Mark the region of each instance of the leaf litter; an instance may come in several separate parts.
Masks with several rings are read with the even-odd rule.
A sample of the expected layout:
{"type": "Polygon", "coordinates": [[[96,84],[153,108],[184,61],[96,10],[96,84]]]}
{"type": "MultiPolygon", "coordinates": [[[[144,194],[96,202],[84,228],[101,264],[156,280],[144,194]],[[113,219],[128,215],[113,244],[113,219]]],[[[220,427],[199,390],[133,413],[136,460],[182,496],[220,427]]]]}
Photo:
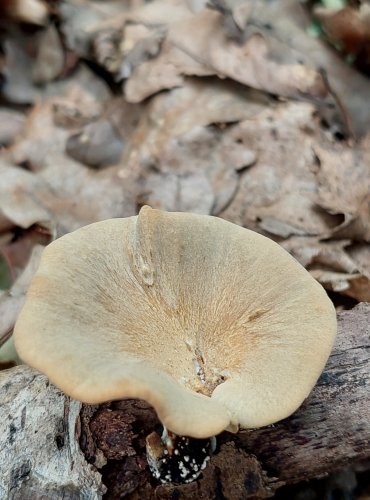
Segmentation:
{"type": "MultiPolygon", "coordinates": [[[[209,3],[202,0],[120,0],[104,2],[70,0],[43,2],[36,0],[16,0],[11,9],[1,11],[0,32],[1,54],[0,141],[0,262],[3,286],[0,295],[0,345],[7,343],[2,354],[11,352],[10,335],[44,246],[53,239],[97,220],[134,215],[143,204],[171,211],[187,211],[218,216],[268,236],[283,246],[330,292],[349,301],[370,301],[370,88],[367,76],[368,24],[367,7],[309,11],[307,6],[292,0],[265,1],[215,0],[209,3]],[[325,40],[308,34],[313,15],[320,21],[325,40]],[[348,63],[348,53],[355,56],[356,65],[348,63]]],[[[14,361],[1,359],[4,368],[14,361]]]]}

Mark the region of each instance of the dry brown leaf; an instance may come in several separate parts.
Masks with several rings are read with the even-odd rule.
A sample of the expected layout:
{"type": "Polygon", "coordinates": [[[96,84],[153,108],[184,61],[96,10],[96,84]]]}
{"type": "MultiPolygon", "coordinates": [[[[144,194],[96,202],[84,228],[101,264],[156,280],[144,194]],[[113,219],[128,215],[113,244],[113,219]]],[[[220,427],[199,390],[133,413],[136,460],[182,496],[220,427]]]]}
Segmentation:
{"type": "Polygon", "coordinates": [[[0,147],[7,146],[13,143],[16,137],[21,131],[24,125],[25,121],[25,115],[18,111],[6,108],[0,107],[0,147]]]}
{"type": "Polygon", "coordinates": [[[179,211],[206,214],[211,213],[215,203],[215,195],[209,180],[203,172],[186,174],[156,173],[153,172],[146,175],[142,178],[140,193],[138,197],[139,204],[143,205],[148,204],[152,207],[173,211],[179,211]]]}
{"type": "Polygon", "coordinates": [[[35,105],[32,109],[17,141],[7,153],[8,159],[18,165],[26,164],[33,170],[39,170],[53,163],[53,154],[64,153],[67,139],[75,126],[77,131],[80,126],[98,118],[103,112],[103,107],[109,96],[105,85],[83,67],[72,78],[61,86],[57,85],[52,93],[59,96],[48,99],[35,105]]]}
{"type": "Polygon", "coordinates": [[[349,296],[361,302],[370,302],[370,283],[368,278],[364,277],[359,273],[350,274],[342,273],[319,269],[312,269],[310,272],[313,277],[323,285],[326,289],[349,296]]]}
{"type": "MultiPolygon", "coordinates": [[[[279,84],[278,76],[283,77],[283,84],[291,88],[293,81],[292,71],[298,73],[298,80],[303,79],[303,86],[296,85],[303,92],[309,81],[310,67],[322,68],[328,73],[330,84],[337,95],[327,103],[321,102],[320,109],[329,126],[339,133],[356,131],[359,135],[368,130],[368,110],[362,103],[370,98],[370,88],[366,79],[356,72],[323,42],[308,35],[307,30],[311,21],[302,5],[294,0],[281,0],[270,3],[267,10],[265,0],[255,0],[250,13],[250,4],[238,0],[225,2],[224,15],[205,9],[206,1],[158,0],[148,3],[136,2],[136,9],[133,3],[126,3],[119,14],[109,14],[109,6],[97,14],[77,13],[78,9],[93,10],[97,7],[93,2],[82,5],[77,2],[69,3],[66,9],[70,11],[63,26],[67,25],[74,38],[78,32],[81,38],[88,37],[89,43],[94,42],[95,55],[104,66],[117,76],[121,64],[121,75],[127,75],[136,67],[134,74],[127,82],[126,90],[130,100],[137,101],[164,88],[171,88],[184,84],[184,74],[203,75],[214,74],[239,78],[240,75],[229,75],[223,66],[238,57],[243,48],[227,38],[227,16],[231,17],[241,33],[241,41],[251,35],[251,41],[260,54],[247,78],[259,77],[258,83],[241,78],[242,81],[277,93],[279,89],[270,87],[279,84]],[[198,18],[204,16],[204,12],[220,17],[218,36],[223,35],[225,44],[221,44],[220,53],[226,55],[219,60],[216,52],[217,64],[213,67],[213,60],[208,57],[212,47],[212,53],[217,40],[206,38],[213,24],[208,22],[206,28],[199,31],[198,18]],[[158,56],[153,59],[146,60],[151,54],[151,42],[155,54],[161,41],[161,36],[156,42],[154,33],[171,28],[158,56]],[[79,18],[75,31],[68,23],[79,18]],[[342,104],[333,111],[331,105],[339,100],[342,104]],[[180,35],[184,35],[185,42],[177,43],[180,35]],[[284,80],[285,69],[289,74],[288,82],[284,80]],[[148,34],[147,41],[142,37],[144,32],[148,34]],[[231,49],[232,59],[225,47],[231,49]],[[273,68],[273,72],[267,77],[268,70],[273,68]],[[135,48],[136,41],[143,46],[135,48]],[[346,107],[350,113],[343,112],[346,107]]],[[[248,54],[233,71],[246,71],[248,67],[243,60],[256,56],[248,54]]],[[[300,92],[293,89],[294,95],[302,96],[300,92]]],[[[89,55],[86,47],[84,55],[89,55]]],[[[71,46],[76,48],[77,41],[71,46]]]]}
{"type": "Polygon", "coordinates": [[[47,188],[41,180],[35,175],[23,169],[1,162],[0,165],[0,176],[2,181],[0,184],[0,211],[5,218],[13,224],[26,228],[37,222],[42,222],[50,220],[50,216],[47,208],[43,206],[40,199],[48,194],[47,188]]]}
{"type": "Polygon", "coordinates": [[[260,92],[251,90],[231,81],[221,81],[213,79],[196,79],[188,78],[185,86],[157,96],[149,101],[147,107],[149,111],[146,125],[149,130],[149,122],[155,130],[156,139],[151,138],[151,142],[166,141],[169,137],[183,134],[190,131],[195,126],[207,126],[211,124],[232,123],[255,116],[260,111],[270,105],[272,101],[267,96],[260,92]]]}
{"type": "Polygon", "coordinates": [[[44,84],[53,80],[60,76],[64,67],[64,51],[59,34],[55,26],[51,23],[44,31],[40,33],[38,41],[38,52],[33,67],[32,76],[33,74],[33,82],[37,84],[44,84]]]}
{"type": "Polygon", "coordinates": [[[370,135],[360,143],[352,147],[338,145],[329,149],[315,144],[314,149],[320,163],[320,167],[317,172],[317,176],[319,195],[319,204],[330,213],[344,215],[344,221],[334,229],[337,237],[351,238],[360,241],[370,241],[370,135]]]}
{"type": "Polygon", "coordinates": [[[269,92],[287,96],[307,95],[323,96],[326,91],[323,80],[317,71],[299,63],[281,64],[272,57],[271,46],[274,42],[260,33],[253,33],[241,46],[228,38],[223,28],[223,16],[218,12],[206,9],[189,18],[169,24],[167,36],[162,45],[162,50],[158,56],[143,63],[135,69],[125,86],[125,95],[129,102],[138,102],[160,90],[180,85],[184,82],[184,76],[189,75],[205,76],[216,75],[222,78],[228,77],[247,85],[269,92]]]}
{"type": "Polygon", "coordinates": [[[358,245],[351,247],[351,240],[345,240],[321,241],[315,237],[292,237],[282,243],[282,246],[288,251],[305,267],[309,270],[313,277],[319,281],[327,290],[333,291],[360,301],[368,302],[370,298],[370,245],[358,245]]]}
{"type": "Polygon", "coordinates": [[[242,121],[234,130],[234,137],[247,148],[255,152],[257,159],[256,163],[242,175],[237,194],[228,208],[220,214],[222,217],[249,228],[268,233],[277,237],[286,238],[291,235],[326,235],[329,229],[337,224],[339,220],[316,207],[317,189],[315,171],[317,167],[313,147],[320,133],[315,109],[311,104],[297,103],[282,103],[264,110],[251,119],[242,121]]]}
{"type": "Polygon", "coordinates": [[[228,82],[217,82],[211,87],[206,80],[189,80],[186,86],[154,97],[149,104],[129,142],[122,162],[124,171],[137,171],[142,183],[138,202],[152,204],[157,207],[169,210],[188,210],[200,213],[217,213],[229,203],[237,188],[238,176],[237,171],[251,165],[255,160],[255,153],[239,143],[232,135],[232,128],[225,125],[255,114],[264,107],[267,100],[256,91],[243,92],[241,87],[236,84],[228,82]]]}
{"type": "Polygon", "coordinates": [[[2,93],[8,101],[20,104],[27,104],[32,103],[39,99],[52,90],[53,85],[44,85],[60,76],[64,68],[64,51],[60,37],[56,28],[53,24],[46,29],[34,34],[29,34],[16,28],[7,34],[4,41],[5,62],[2,71],[4,78],[4,82],[1,89],[2,93]]]}
{"type": "MultiPolygon", "coordinates": [[[[57,230],[57,234],[63,234],[81,226],[95,221],[113,217],[133,215],[136,209],[131,178],[119,178],[116,168],[99,173],[91,172],[80,164],[72,160],[65,154],[66,142],[74,126],[86,123],[102,114],[106,100],[109,95],[103,82],[96,77],[91,78],[91,73],[82,68],[70,80],[56,84],[53,91],[60,96],[39,103],[32,110],[18,140],[4,155],[8,163],[4,161],[1,167],[0,203],[1,225],[6,227],[6,222],[26,228],[37,222],[57,230]],[[10,163],[26,166],[18,169],[10,163]],[[67,129],[57,125],[68,125],[67,129]]],[[[113,153],[109,149],[109,144],[105,143],[99,152],[100,156],[113,153]]],[[[117,142],[121,145],[121,139],[117,136],[117,142]]],[[[116,151],[115,160],[119,157],[116,151]]]]}
{"type": "Polygon", "coordinates": [[[50,80],[59,76],[64,66],[64,55],[59,36],[53,27],[47,31],[43,31],[34,36],[15,29],[5,37],[4,43],[5,61],[2,71],[4,79],[1,90],[4,97],[10,102],[21,104],[29,104],[55,95],[59,97],[67,95],[73,86],[81,86],[86,92],[94,95],[99,103],[111,95],[106,84],[102,79],[98,77],[84,64],[79,65],[72,77],[53,81],[50,80]],[[49,37],[53,40],[48,42],[49,37]]]}
{"type": "Polygon", "coordinates": [[[348,248],[347,251],[350,256],[356,264],[356,265],[360,272],[370,280],[370,244],[355,244],[348,248]]]}
{"type": "Polygon", "coordinates": [[[234,39],[239,42],[243,41],[243,36],[247,28],[248,23],[252,20],[254,6],[253,2],[246,2],[243,0],[211,0],[208,4],[211,8],[214,8],[223,14],[224,18],[224,27],[225,31],[229,37],[234,39]]]}
{"type": "MultiPolygon", "coordinates": [[[[234,144],[227,134],[223,134],[215,128],[194,127],[189,132],[173,138],[163,143],[163,148],[158,155],[153,149],[144,156],[145,150],[143,146],[139,151],[142,155],[141,169],[142,173],[139,199],[141,203],[152,204],[159,208],[166,208],[170,210],[189,211],[206,214],[217,213],[229,202],[236,190],[238,181],[237,170],[239,165],[236,160],[233,164],[229,151],[232,151],[234,144]]],[[[131,162],[135,161],[135,156],[131,155],[131,162]]],[[[241,154],[246,156],[244,149],[241,154]]],[[[160,148],[160,142],[155,146],[160,148]]]]}
{"type": "MultiPolygon", "coordinates": [[[[298,52],[308,58],[315,66],[323,69],[327,73],[331,86],[339,98],[348,115],[345,119],[358,135],[365,135],[369,130],[369,111],[368,106],[363,104],[370,102],[370,87],[368,79],[355,70],[334,50],[323,41],[308,34],[308,29],[312,21],[303,3],[295,0],[282,0],[270,2],[267,9],[265,0],[254,0],[254,7],[253,12],[256,19],[263,25],[268,25],[273,36],[290,46],[295,47],[298,52]]],[[[334,117],[329,115],[329,124],[334,130],[342,127],[343,115],[339,116],[337,112],[334,117]]]]}
{"type": "Polygon", "coordinates": [[[90,54],[91,45],[96,34],[99,29],[105,29],[101,23],[107,20],[117,20],[117,16],[121,19],[121,14],[134,7],[138,0],[105,0],[104,2],[94,1],[90,1],[68,0],[60,3],[58,7],[61,24],[60,28],[65,40],[67,47],[72,50],[80,56],[88,57],[90,54]]]}
{"type": "Polygon", "coordinates": [[[69,137],[66,144],[66,152],[74,159],[94,168],[99,168],[104,166],[118,164],[124,147],[123,142],[118,132],[110,121],[106,119],[101,119],[85,126],[81,131],[74,134],[69,137]]]}
{"type": "Polygon", "coordinates": [[[292,237],[282,243],[282,246],[294,256],[304,267],[309,268],[313,266],[317,267],[320,266],[326,269],[330,268],[334,271],[352,274],[357,273],[359,270],[356,263],[347,252],[347,247],[351,244],[350,240],[321,241],[316,237],[292,237]]]}
{"type": "Polygon", "coordinates": [[[38,90],[34,85],[32,77],[32,69],[33,59],[30,53],[34,53],[37,49],[37,45],[36,40],[20,33],[13,33],[12,36],[8,35],[4,41],[3,46],[5,54],[5,62],[2,70],[3,80],[1,91],[2,95],[9,101],[19,104],[28,104],[34,102],[38,95],[38,90]]]}
{"type": "Polygon", "coordinates": [[[37,173],[28,172],[22,169],[4,164],[0,166],[0,175],[4,182],[0,184],[0,209],[11,222],[25,228],[37,223],[48,226],[55,225],[58,236],[90,223],[108,218],[134,215],[136,211],[132,181],[120,178],[117,172],[117,168],[112,167],[100,172],[94,172],[63,155],[54,155],[53,164],[37,173]]]}
{"type": "Polygon", "coordinates": [[[201,6],[198,2],[198,9],[190,2],[186,0],[158,0],[154,2],[142,2],[138,2],[135,8],[128,11],[124,17],[125,21],[140,23],[149,26],[165,24],[176,23],[186,19],[191,19],[195,11],[203,10],[206,2],[202,2],[201,6]]]}
{"type": "Polygon", "coordinates": [[[16,142],[7,153],[8,159],[18,165],[27,164],[32,170],[39,170],[49,163],[54,154],[64,151],[69,132],[59,127],[55,126],[53,117],[54,107],[54,102],[50,100],[44,103],[40,103],[33,107],[28,117],[21,133],[16,142]]]}
{"type": "Polygon", "coordinates": [[[150,30],[142,25],[133,25],[129,24],[124,28],[123,38],[123,42],[121,45],[121,50],[123,58],[123,62],[117,66],[116,71],[117,78],[121,79],[130,77],[134,69],[145,61],[157,56],[161,49],[162,43],[167,34],[166,29],[162,27],[150,30]]]}

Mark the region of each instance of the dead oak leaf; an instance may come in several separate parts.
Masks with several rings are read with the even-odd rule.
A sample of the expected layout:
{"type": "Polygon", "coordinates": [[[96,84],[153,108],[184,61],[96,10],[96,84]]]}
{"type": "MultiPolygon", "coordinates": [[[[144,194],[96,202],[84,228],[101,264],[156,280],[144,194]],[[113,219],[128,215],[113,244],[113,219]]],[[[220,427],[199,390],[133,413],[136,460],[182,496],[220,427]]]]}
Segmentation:
{"type": "Polygon", "coordinates": [[[52,100],[44,102],[36,104],[32,109],[27,118],[25,124],[21,133],[6,155],[11,162],[19,165],[26,164],[30,166],[33,170],[40,170],[45,166],[53,154],[64,151],[66,141],[69,133],[61,127],[55,125],[53,117],[53,108],[54,104],[52,100]]]}
{"type": "MultiPolygon", "coordinates": [[[[253,15],[260,25],[268,26],[272,38],[280,41],[289,47],[294,47],[302,56],[303,61],[309,60],[314,67],[323,68],[327,74],[331,86],[342,103],[347,114],[346,118],[351,124],[357,134],[362,135],[369,131],[369,113],[368,106],[363,104],[370,101],[370,87],[368,79],[357,71],[342,58],[326,43],[322,39],[308,35],[308,29],[312,21],[304,2],[298,2],[294,0],[277,0],[269,3],[266,9],[266,0],[253,0],[253,15]]],[[[343,113],[334,108],[334,113],[327,108],[322,108],[331,127],[335,130],[341,130],[343,126],[343,113]]]]}
{"type": "Polygon", "coordinates": [[[159,91],[183,84],[185,75],[194,75],[199,76],[216,75],[222,78],[228,77],[246,85],[272,93],[288,96],[308,95],[323,96],[326,92],[324,83],[319,73],[314,69],[300,63],[281,64],[271,56],[271,47],[274,43],[260,33],[254,33],[241,45],[228,38],[223,28],[223,16],[218,12],[206,9],[189,18],[169,24],[167,36],[163,42],[158,56],[144,62],[134,70],[125,87],[126,98],[131,102],[138,102],[159,91]]]}
{"type": "Polygon", "coordinates": [[[337,237],[351,238],[358,241],[370,241],[370,138],[369,136],[360,143],[352,147],[342,146],[337,146],[330,149],[319,145],[314,145],[314,150],[320,162],[320,166],[317,172],[318,190],[318,204],[332,214],[343,214],[345,220],[333,229],[337,237]]]}
{"type": "Polygon", "coordinates": [[[353,298],[361,302],[370,302],[370,284],[369,279],[363,276],[359,273],[350,274],[334,272],[334,271],[319,269],[312,269],[309,273],[327,289],[353,298]]]}
{"type": "Polygon", "coordinates": [[[280,244],[299,261],[305,268],[310,269],[311,266],[320,266],[323,268],[350,274],[357,273],[359,270],[356,263],[347,252],[346,248],[351,244],[350,240],[321,241],[316,237],[309,237],[292,237],[280,244]]]}
{"type": "Polygon", "coordinates": [[[0,186],[0,210],[12,223],[25,228],[37,223],[56,226],[57,236],[61,235],[93,222],[110,218],[130,216],[135,214],[134,190],[132,180],[119,178],[117,167],[108,168],[100,172],[94,172],[61,154],[53,156],[53,164],[37,173],[32,173],[4,163],[0,165],[0,175],[3,181],[0,186]]]}
{"type": "Polygon", "coordinates": [[[71,0],[62,2],[58,6],[58,11],[60,23],[60,28],[66,44],[69,49],[81,56],[86,57],[90,56],[91,45],[99,29],[105,28],[104,22],[109,22],[117,23],[117,17],[122,24],[122,13],[124,18],[127,10],[130,10],[138,3],[137,0],[119,1],[105,0],[104,2],[88,1],[71,0]]]}
{"type": "Polygon", "coordinates": [[[340,239],[321,241],[316,237],[292,237],[282,243],[282,246],[294,256],[312,275],[316,279],[328,290],[336,292],[353,298],[359,301],[369,301],[370,295],[370,245],[357,245],[351,248],[351,240],[340,239]]]}
{"type": "Polygon", "coordinates": [[[212,86],[205,80],[188,79],[186,86],[153,97],[142,114],[137,127],[126,145],[126,151],[122,161],[123,171],[136,171],[140,179],[139,204],[146,203],[167,210],[183,210],[216,214],[227,205],[236,191],[238,180],[237,171],[251,165],[255,160],[255,153],[240,143],[232,135],[233,123],[249,116],[253,116],[265,106],[268,101],[265,96],[255,91],[243,91],[241,86],[232,82],[216,82],[212,86]]]}
{"type": "Polygon", "coordinates": [[[191,173],[183,175],[178,175],[171,173],[150,173],[146,175],[141,179],[140,188],[140,193],[138,197],[138,201],[139,205],[149,205],[154,208],[170,211],[190,212],[204,214],[211,214],[215,201],[215,196],[211,185],[204,172],[195,174],[191,173]]]}
{"type": "Polygon", "coordinates": [[[31,110],[26,119],[21,132],[6,154],[7,158],[13,163],[20,165],[28,165],[32,170],[37,171],[48,166],[52,161],[53,154],[64,153],[67,140],[72,130],[78,130],[81,126],[98,119],[103,112],[104,108],[109,102],[109,94],[104,83],[100,82],[87,68],[82,67],[67,81],[57,83],[53,91],[56,95],[37,103],[31,110]]]}
{"type": "Polygon", "coordinates": [[[118,132],[110,121],[106,119],[101,119],[87,125],[80,131],[70,136],[67,141],[66,146],[66,152],[73,158],[80,162],[95,168],[99,168],[104,166],[117,164],[120,158],[124,147],[123,142],[118,132]]]}
{"type": "Polygon", "coordinates": [[[318,123],[314,107],[307,103],[292,103],[286,102],[267,108],[252,118],[242,121],[233,131],[234,137],[246,147],[256,153],[257,162],[242,174],[237,193],[229,207],[219,215],[240,225],[281,238],[286,238],[292,235],[326,235],[329,229],[337,224],[338,220],[317,206],[317,181],[315,176],[316,160],[312,147],[320,135],[318,123]]]}
{"type": "Polygon", "coordinates": [[[33,78],[33,82],[37,84],[43,84],[55,80],[63,72],[65,59],[64,50],[59,34],[55,26],[51,24],[43,31],[39,35],[37,55],[32,70],[33,78]]]}
{"type": "Polygon", "coordinates": [[[23,169],[1,162],[0,165],[0,176],[2,180],[0,184],[0,211],[7,220],[14,224],[24,228],[28,228],[33,224],[50,220],[50,215],[46,207],[41,203],[40,198],[44,198],[48,193],[47,187],[44,184],[36,175],[23,169]]]}
{"type": "Polygon", "coordinates": [[[21,112],[3,107],[0,107],[0,147],[8,146],[12,144],[16,139],[19,134],[22,130],[24,126],[25,120],[25,115],[21,112]]]}
{"type": "Polygon", "coordinates": [[[349,247],[347,250],[348,253],[355,263],[360,272],[370,280],[370,245],[366,243],[360,244],[355,244],[349,247]]]}
{"type": "MultiPolygon", "coordinates": [[[[140,187],[139,202],[172,211],[187,211],[206,214],[217,213],[226,206],[236,191],[238,179],[237,170],[238,162],[237,151],[233,150],[233,145],[241,150],[240,145],[234,143],[227,133],[222,133],[214,128],[195,127],[187,133],[171,139],[163,144],[163,148],[158,156],[151,156],[145,155],[146,159],[141,163],[140,187]],[[234,152],[234,157],[229,153],[234,152]]],[[[246,151],[242,150],[239,157],[246,156],[246,151]]]]}

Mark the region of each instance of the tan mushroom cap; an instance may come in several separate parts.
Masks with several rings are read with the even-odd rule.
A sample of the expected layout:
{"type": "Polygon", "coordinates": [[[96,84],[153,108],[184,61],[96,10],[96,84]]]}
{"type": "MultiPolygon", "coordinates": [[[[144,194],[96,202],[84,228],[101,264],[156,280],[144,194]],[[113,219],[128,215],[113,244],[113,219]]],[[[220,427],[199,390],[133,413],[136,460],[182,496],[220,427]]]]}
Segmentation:
{"type": "Polygon", "coordinates": [[[67,394],[83,402],[96,403],[129,397],[146,399],[155,409],[162,423],[173,432],[198,438],[209,437],[234,426],[253,428],[270,424],[288,416],[298,408],[314,386],[328,358],[336,332],[336,312],[322,287],[279,245],[259,234],[214,217],[183,213],[168,213],[144,207],[138,216],[95,223],[64,236],[51,244],[44,250],[40,266],[29,290],[26,302],[15,327],[16,348],[24,361],[44,373],[67,394]]]}

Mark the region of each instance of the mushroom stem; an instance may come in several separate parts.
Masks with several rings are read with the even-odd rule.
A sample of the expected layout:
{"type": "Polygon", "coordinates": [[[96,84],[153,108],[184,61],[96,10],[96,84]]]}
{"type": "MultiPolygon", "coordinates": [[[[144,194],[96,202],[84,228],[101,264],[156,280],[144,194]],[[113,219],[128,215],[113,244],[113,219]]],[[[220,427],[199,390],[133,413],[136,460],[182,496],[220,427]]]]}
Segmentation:
{"type": "Polygon", "coordinates": [[[195,481],[206,467],[209,460],[216,447],[216,438],[212,437],[207,439],[197,439],[184,436],[179,436],[169,431],[164,426],[161,438],[156,432],[152,432],[146,439],[146,446],[148,465],[154,477],[164,483],[189,483],[195,481]]]}

